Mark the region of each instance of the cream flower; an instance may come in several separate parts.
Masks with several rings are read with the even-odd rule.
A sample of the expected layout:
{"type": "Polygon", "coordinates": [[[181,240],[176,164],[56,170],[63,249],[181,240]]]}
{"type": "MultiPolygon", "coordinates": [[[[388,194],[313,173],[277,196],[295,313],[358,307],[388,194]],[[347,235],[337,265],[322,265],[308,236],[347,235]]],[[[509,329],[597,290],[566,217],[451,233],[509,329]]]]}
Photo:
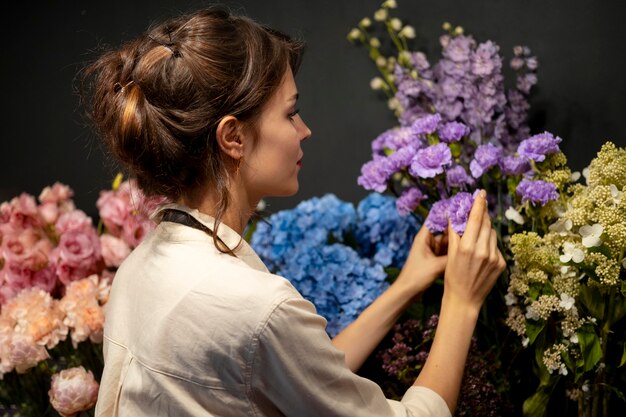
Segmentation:
{"type": "Polygon", "coordinates": [[[353,28],[348,34],[347,36],[348,40],[355,41],[353,40],[358,40],[360,36],[360,30],[356,28],[353,28]]]}
{"type": "Polygon", "coordinates": [[[575,302],[575,298],[565,293],[561,293],[560,296],[561,302],[560,300],[559,306],[563,308],[565,310],[569,310],[574,306],[575,302]]]}
{"type": "Polygon", "coordinates": [[[397,3],[396,0],[385,0],[383,4],[382,3],[382,7],[392,9],[397,7],[397,3]]]}
{"type": "Polygon", "coordinates": [[[359,26],[366,28],[370,26],[371,26],[371,20],[369,18],[365,17],[360,21],[359,26]]]}
{"type": "Polygon", "coordinates": [[[385,84],[381,77],[374,77],[370,82],[370,87],[374,90],[379,90],[383,88],[385,84]]]}
{"type": "Polygon", "coordinates": [[[384,21],[388,16],[388,11],[385,9],[381,8],[374,13],[374,19],[377,21],[384,21]]]}
{"type": "Polygon", "coordinates": [[[588,248],[600,246],[602,244],[602,240],[600,238],[604,230],[603,226],[598,223],[591,226],[585,224],[579,228],[579,233],[582,237],[582,245],[588,248]]]}
{"type": "Polygon", "coordinates": [[[513,305],[517,303],[517,297],[513,294],[510,292],[508,292],[505,296],[505,301],[507,306],[513,305]]]}
{"type": "Polygon", "coordinates": [[[397,18],[393,18],[390,22],[391,27],[396,31],[398,31],[402,28],[402,24],[401,20],[397,18]]]}
{"type": "Polygon", "coordinates": [[[573,226],[572,220],[564,218],[560,218],[554,223],[549,226],[549,230],[554,233],[557,233],[562,236],[566,236],[571,230],[573,226]]]}
{"type": "Polygon", "coordinates": [[[370,39],[370,46],[374,48],[378,48],[382,45],[381,44],[379,39],[374,37],[370,39]]]}
{"type": "Polygon", "coordinates": [[[74,416],[79,412],[88,410],[94,406],[98,395],[98,384],[95,380],[92,373],[87,371],[82,366],[64,370],[52,376],[51,388],[48,393],[52,406],[63,416],[74,416]]]}
{"type": "Polygon", "coordinates": [[[573,243],[571,242],[563,242],[563,255],[560,256],[560,261],[564,263],[571,261],[578,263],[582,262],[584,258],[584,252],[573,243]]]}
{"type": "Polygon", "coordinates": [[[616,206],[620,205],[623,194],[623,192],[618,189],[616,185],[612,184],[610,186],[610,191],[613,198],[613,204],[616,206]]]}
{"type": "Polygon", "coordinates": [[[408,25],[405,25],[399,33],[399,35],[406,38],[411,39],[415,38],[416,35],[415,30],[412,26],[408,25]]]}
{"type": "Polygon", "coordinates": [[[525,221],[523,216],[516,210],[512,207],[509,207],[505,212],[505,217],[509,220],[513,221],[519,225],[523,225],[525,221]]]}
{"type": "Polygon", "coordinates": [[[570,180],[571,182],[575,182],[579,180],[581,176],[581,173],[579,171],[575,171],[571,173],[570,180]]]}

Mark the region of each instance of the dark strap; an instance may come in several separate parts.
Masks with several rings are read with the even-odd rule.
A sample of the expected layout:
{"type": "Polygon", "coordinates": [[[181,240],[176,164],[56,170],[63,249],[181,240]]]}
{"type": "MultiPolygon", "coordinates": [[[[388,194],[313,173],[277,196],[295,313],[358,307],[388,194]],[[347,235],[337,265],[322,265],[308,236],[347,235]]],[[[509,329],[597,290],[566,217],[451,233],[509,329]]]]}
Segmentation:
{"type": "Polygon", "coordinates": [[[173,222],[200,230],[206,233],[210,236],[213,236],[213,231],[207,227],[195,218],[188,213],[181,210],[173,209],[167,209],[163,211],[162,220],[163,221],[173,222]]]}

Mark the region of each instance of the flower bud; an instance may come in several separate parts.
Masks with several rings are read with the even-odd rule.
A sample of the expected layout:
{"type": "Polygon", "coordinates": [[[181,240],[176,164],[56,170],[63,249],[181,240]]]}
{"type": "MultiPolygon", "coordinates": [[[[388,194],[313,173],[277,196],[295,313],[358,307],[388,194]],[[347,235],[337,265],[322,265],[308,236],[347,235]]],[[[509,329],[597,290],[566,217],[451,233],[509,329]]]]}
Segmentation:
{"type": "Polygon", "coordinates": [[[450,31],[452,27],[450,23],[448,22],[444,22],[442,25],[442,29],[446,31],[450,31]]]}
{"type": "Polygon", "coordinates": [[[390,20],[390,24],[392,28],[396,31],[398,31],[402,28],[402,24],[401,20],[397,18],[394,18],[390,20]]]}
{"type": "Polygon", "coordinates": [[[382,7],[384,8],[393,9],[397,7],[397,3],[396,0],[387,0],[383,2],[382,7]]]}
{"type": "Polygon", "coordinates": [[[415,35],[415,30],[412,26],[406,25],[399,33],[399,35],[406,38],[411,39],[415,38],[416,34],[415,35]]]}
{"type": "Polygon", "coordinates": [[[461,26],[457,26],[456,28],[455,26],[454,33],[456,35],[463,35],[464,31],[463,27],[461,26]]]}
{"type": "Polygon", "coordinates": [[[358,28],[353,28],[348,34],[347,36],[348,40],[353,41],[358,40],[360,37],[361,32],[360,31],[358,28]]]}
{"type": "Polygon", "coordinates": [[[367,28],[371,26],[371,21],[367,16],[360,21],[359,26],[364,27],[362,28],[367,28]]]}
{"type": "Polygon", "coordinates": [[[370,46],[374,48],[378,48],[382,45],[381,44],[379,40],[379,39],[374,37],[370,39],[370,46]]]}
{"type": "Polygon", "coordinates": [[[374,90],[379,90],[383,88],[384,88],[384,81],[379,77],[374,77],[370,82],[370,87],[374,90]]]}
{"type": "Polygon", "coordinates": [[[387,65],[387,61],[385,57],[381,56],[379,56],[376,60],[376,64],[377,66],[382,68],[386,66],[387,65]]]}
{"type": "Polygon", "coordinates": [[[387,9],[378,9],[374,14],[374,19],[377,21],[383,21],[387,19],[388,17],[388,13],[387,9]]]}

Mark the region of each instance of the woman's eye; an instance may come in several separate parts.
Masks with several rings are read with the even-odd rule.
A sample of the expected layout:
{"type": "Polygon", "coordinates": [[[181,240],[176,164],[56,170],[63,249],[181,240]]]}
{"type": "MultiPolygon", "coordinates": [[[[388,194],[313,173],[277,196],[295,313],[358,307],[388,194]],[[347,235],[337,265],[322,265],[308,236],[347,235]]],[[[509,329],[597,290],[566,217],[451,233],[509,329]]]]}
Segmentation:
{"type": "Polygon", "coordinates": [[[294,117],[298,114],[300,110],[299,109],[295,109],[295,110],[289,113],[288,115],[289,119],[292,119],[292,121],[294,117]]]}

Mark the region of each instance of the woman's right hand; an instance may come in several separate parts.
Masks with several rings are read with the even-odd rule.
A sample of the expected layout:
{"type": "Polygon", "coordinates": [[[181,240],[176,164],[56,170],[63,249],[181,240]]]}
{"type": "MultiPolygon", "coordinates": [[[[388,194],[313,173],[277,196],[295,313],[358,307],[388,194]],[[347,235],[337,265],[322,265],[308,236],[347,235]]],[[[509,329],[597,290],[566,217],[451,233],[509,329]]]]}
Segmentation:
{"type": "Polygon", "coordinates": [[[460,303],[478,311],[489,292],[506,266],[504,259],[498,248],[496,232],[492,227],[490,218],[488,214],[485,191],[481,190],[475,200],[471,210],[464,235],[460,237],[449,225],[448,244],[448,258],[445,271],[444,286],[444,298],[456,304],[460,303]]]}

